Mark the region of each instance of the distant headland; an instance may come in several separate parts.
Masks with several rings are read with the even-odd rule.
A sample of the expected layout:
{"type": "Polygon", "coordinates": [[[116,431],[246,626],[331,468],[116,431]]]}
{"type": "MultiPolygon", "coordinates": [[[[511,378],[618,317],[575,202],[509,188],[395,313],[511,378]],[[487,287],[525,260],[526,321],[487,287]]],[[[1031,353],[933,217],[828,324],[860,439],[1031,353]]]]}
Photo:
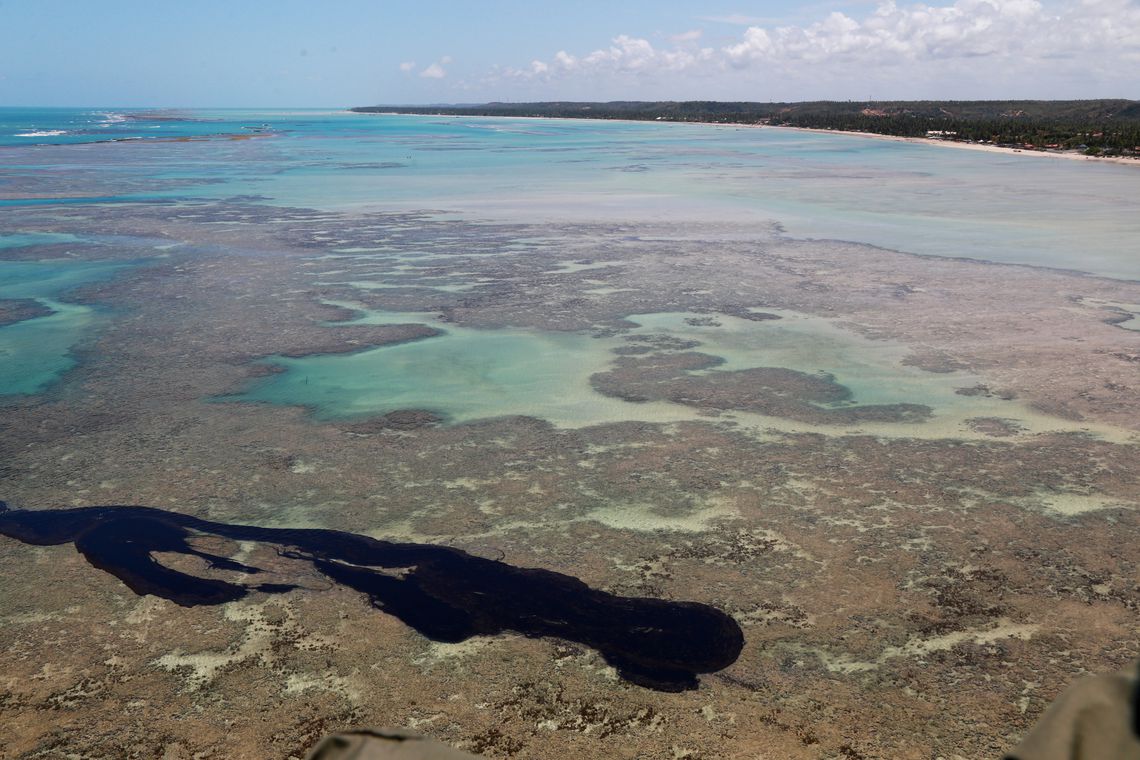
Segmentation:
{"type": "Polygon", "coordinates": [[[1117,99],[1057,101],[1025,100],[967,101],[821,101],[790,103],[687,101],[538,102],[416,106],[374,106],[352,108],[354,112],[478,116],[570,118],[684,122],[788,127],[870,134],[900,138],[933,140],[1018,150],[1062,153],[1093,157],[1140,158],[1140,101],[1117,99]]]}

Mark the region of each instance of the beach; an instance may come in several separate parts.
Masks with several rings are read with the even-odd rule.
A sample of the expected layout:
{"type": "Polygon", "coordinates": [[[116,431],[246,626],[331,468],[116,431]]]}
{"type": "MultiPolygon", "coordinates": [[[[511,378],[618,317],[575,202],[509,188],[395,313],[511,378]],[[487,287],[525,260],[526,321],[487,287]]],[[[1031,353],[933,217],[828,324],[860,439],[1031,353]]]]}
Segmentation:
{"type": "MultiPolygon", "coordinates": [[[[1015,154],[1114,164],[1140,166],[1140,158],[1132,157],[1090,156],[1078,151],[1039,150],[1027,148],[1016,148],[946,139],[893,136],[874,133],[764,125],[764,128],[793,130],[814,133],[824,133],[848,135],[916,144],[940,146],[1000,154],[1015,154]]],[[[757,126],[755,125],[736,125],[740,126],[757,126]]]]}

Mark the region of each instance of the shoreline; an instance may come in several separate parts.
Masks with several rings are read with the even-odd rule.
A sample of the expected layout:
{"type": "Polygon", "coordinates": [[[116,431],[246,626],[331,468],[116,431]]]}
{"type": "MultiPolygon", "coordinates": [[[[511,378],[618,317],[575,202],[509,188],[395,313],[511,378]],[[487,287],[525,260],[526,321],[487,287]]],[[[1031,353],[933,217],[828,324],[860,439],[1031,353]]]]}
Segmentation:
{"type": "Polygon", "coordinates": [[[1120,156],[1089,156],[1078,152],[1009,148],[996,145],[920,137],[910,137],[864,132],[775,125],[750,125],[746,124],[732,125],[725,124],[725,126],[759,127],[803,132],[855,136],[915,144],[930,145],[1006,155],[1019,155],[1137,166],[1140,166],[1140,157],[1136,158],[1120,156]]]}
{"type": "Polygon", "coordinates": [[[397,110],[381,112],[355,111],[349,108],[349,112],[367,116],[418,116],[432,118],[509,119],[622,123],[633,124],[671,124],[725,128],[776,129],[821,134],[828,134],[861,137],[923,145],[930,145],[1006,155],[1019,155],[1135,166],[1140,166],[1140,157],[1106,156],[1088,156],[1083,153],[1002,147],[997,145],[919,137],[908,137],[867,132],[735,122],[678,121],[674,120],[608,119],[584,117],[495,115],[483,114],[435,114],[407,113],[397,110]]]}

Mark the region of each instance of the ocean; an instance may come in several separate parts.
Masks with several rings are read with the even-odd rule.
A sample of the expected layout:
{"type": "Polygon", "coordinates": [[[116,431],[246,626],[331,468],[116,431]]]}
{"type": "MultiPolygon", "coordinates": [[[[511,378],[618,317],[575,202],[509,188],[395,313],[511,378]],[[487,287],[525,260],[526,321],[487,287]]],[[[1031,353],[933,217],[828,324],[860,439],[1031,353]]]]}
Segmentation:
{"type": "MultiPolygon", "coordinates": [[[[57,172],[56,156],[73,170],[75,158],[96,183],[113,174],[125,186],[100,200],[211,198],[257,194],[263,203],[321,208],[422,208],[425,203],[486,218],[675,218],[771,221],[793,237],[840,239],[914,253],[1064,268],[1117,278],[1140,279],[1140,257],[1128,242],[1140,239],[1135,167],[1012,154],[982,154],[945,147],[772,128],[573,120],[472,118],[362,114],[323,110],[134,111],[110,109],[22,109],[0,108],[0,146],[22,171],[57,172]],[[134,151],[62,154],[51,147],[109,142],[139,143],[134,151]],[[187,148],[188,141],[229,138],[231,143],[202,152],[187,148]],[[134,186],[166,179],[178,187],[147,193],[134,186]]],[[[0,199],[3,204],[39,202],[37,192],[20,192],[18,184],[0,199]]]]}

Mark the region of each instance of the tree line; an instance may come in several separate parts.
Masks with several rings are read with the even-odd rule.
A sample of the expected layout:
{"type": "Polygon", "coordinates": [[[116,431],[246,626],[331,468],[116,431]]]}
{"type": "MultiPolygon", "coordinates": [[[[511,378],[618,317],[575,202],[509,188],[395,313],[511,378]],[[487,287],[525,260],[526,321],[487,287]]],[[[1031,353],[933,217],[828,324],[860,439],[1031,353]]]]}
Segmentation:
{"type": "Polygon", "coordinates": [[[415,106],[376,106],[351,109],[360,112],[392,112],[420,114],[612,119],[770,125],[863,132],[904,137],[925,137],[929,132],[941,133],[943,139],[989,143],[1034,149],[1081,150],[1091,154],[1140,156],[1140,101],[1117,99],[1065,101],[818,101],[794,103],[767,103],[740,101],[652,101],[493,103],[469,105],[415,106]]]}

